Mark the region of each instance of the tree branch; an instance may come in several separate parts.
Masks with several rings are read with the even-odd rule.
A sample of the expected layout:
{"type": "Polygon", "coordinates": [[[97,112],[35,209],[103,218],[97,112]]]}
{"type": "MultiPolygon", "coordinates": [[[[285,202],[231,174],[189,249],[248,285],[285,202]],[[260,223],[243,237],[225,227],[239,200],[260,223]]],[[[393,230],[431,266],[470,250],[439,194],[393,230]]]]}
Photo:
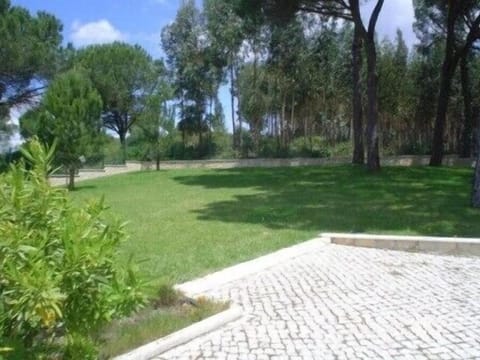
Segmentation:
{"type": "Polygon", "coordinates": [[[374,37],[376,24],[378,20],[379,15],[383,6],[384,0],[378,0],[369,20],[368,31],[369,36],[374,37]]]}

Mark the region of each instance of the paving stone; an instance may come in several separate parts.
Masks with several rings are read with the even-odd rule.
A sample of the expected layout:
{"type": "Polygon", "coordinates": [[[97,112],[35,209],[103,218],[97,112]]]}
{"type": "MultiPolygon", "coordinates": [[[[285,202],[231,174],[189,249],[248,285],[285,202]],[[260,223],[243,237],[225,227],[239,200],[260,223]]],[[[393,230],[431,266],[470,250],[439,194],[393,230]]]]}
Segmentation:
{"type": "Polygon", "coordinates": [[[259,273],[229,283],[222,288],[212,290],[205,295],[230,301],[244,307],[244,318],[163,354],[155,359],[223,358],[234,359],[388,359],[480,359],[480,258],[447,256],[332,245],[327,245],[317,250],[294,257],[259,273]]]}

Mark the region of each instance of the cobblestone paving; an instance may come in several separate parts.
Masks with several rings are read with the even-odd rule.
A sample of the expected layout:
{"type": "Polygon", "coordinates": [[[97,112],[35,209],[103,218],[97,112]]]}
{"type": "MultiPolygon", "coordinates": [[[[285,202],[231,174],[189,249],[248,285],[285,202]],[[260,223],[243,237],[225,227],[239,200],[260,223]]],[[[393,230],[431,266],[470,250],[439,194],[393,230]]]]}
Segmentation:
{"type": "Polygon", "coordinates": [[[442,256],[330,245],[326,245],[317,251],[297,257],[253,276],[229,284],[207,295],[231,300],[244,308],[244,318],[161,355],[158,359],[390,359],[480,359],[480,258],[442,256]]]}

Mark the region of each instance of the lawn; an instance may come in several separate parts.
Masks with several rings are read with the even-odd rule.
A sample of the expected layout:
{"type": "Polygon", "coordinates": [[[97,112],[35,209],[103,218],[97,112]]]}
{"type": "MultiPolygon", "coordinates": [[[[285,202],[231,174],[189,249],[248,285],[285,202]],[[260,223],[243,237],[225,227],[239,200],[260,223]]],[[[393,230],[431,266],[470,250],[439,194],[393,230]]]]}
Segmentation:
{"type": "Polygon", "coordinates": [[[351,166],[333,166],[329,167],[302,167],[294,168],[209,170],[195,169],[170,171],[129,173],[80,183],[73,195],[77,200],[104,196],[112,212],[128,222],[129,240],[122,245],[122,262],[132,254],[141,261],[141,273],[153,281],[153,285],[182,282],[248,259],[312,238],[321,232],[353,232],[399,234],[409,234],[480,237],[480,211],[469,207],[472,170],[464,168],[385,168],[378,174],[369,174],[363,168],[351,166]]]}

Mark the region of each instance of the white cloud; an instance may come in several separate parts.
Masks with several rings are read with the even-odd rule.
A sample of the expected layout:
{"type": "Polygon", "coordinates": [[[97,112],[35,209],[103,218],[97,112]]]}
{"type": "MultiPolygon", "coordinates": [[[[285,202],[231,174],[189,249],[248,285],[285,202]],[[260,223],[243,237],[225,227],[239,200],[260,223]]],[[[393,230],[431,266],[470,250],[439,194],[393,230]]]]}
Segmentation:
{"type": "Polygon", "coordinates": [[[110,42],[126,40],[128,36],[117,29],[106,19],[102,19],[100,20],[83,24],[76,20],[72,25],[72,32],[70,36],[71,41],[77,46],[84,46],[94,44],[110,43],[110,42]]]}

